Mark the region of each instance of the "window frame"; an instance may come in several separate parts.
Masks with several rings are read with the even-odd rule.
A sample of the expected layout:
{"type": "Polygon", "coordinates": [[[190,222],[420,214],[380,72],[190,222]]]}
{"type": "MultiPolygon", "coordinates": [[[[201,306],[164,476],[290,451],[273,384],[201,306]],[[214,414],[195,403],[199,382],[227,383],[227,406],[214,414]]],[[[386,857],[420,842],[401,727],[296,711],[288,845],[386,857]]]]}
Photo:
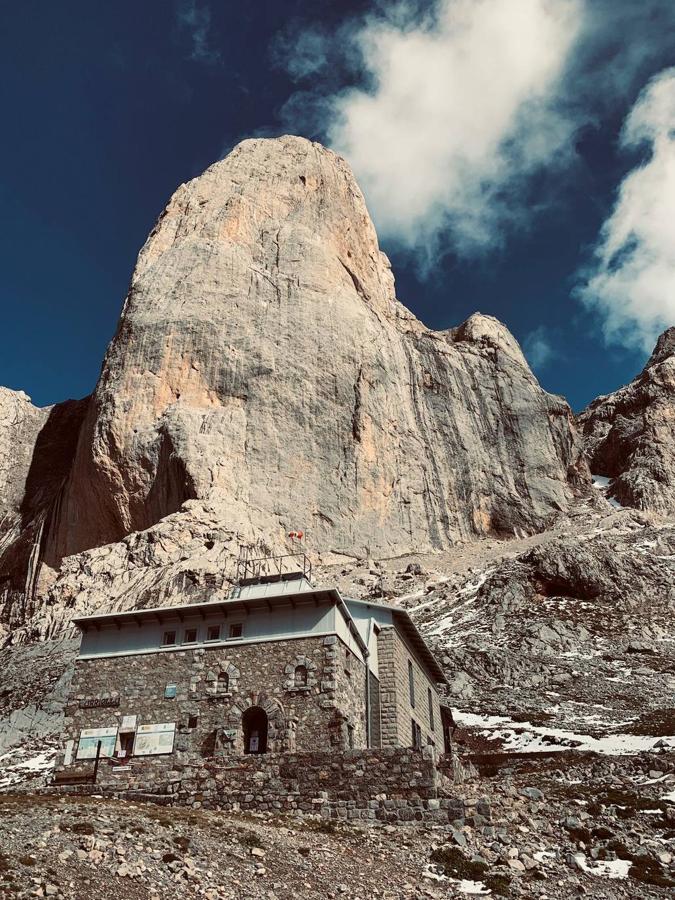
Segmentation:
{"type": "Polygon", "coordinates": [[[415,692],[414,675],[414,668],[412,660],[408,658],[408,675],[409,697],[410,707],[415,710],[416,704],[415,692]]]}
{"type": "Polygon", "coordinates": [[[435,717],[433,703],[433,693],[431,687],[428,687],[427,689],[429,721],[430,729],[433,733],[435,730],[435,717]]]}
{"type": "Polygon", "coordinates": [[[163,633],[161,647],[171,647],[177,645],[177,630],[175,629],[165,630],[163,633]],[[173,640],[167,640],[167,637],[173,635],[173,640]]]}
{"type": "Polygon", "coordinates": [[[182,643],[186,644],[197,643],[198,641],[198,627],[188,628],[185,629],[182,643]],[[188,635],[192,633],[194,634],[194,638],[189,638],[188,635]]]}
{"type": "Polygon", "coordinates": [[[239,622],[230,624],[229,629],[229,639],[235,639],[243,637],[243,623],[239,622]],[[232,633],[237,630],[238,628],[238,633],[232,633]]]}
{"type": "Polygon", "coordinates": [[[219,624],[212,624],[207,627],[207,636],[206,641],[212,642],[221,640],[222,632],[222,626],[219,624]],[[217,634],[214,636],[212,636],[212,632],[217,629],[217,634]]]}

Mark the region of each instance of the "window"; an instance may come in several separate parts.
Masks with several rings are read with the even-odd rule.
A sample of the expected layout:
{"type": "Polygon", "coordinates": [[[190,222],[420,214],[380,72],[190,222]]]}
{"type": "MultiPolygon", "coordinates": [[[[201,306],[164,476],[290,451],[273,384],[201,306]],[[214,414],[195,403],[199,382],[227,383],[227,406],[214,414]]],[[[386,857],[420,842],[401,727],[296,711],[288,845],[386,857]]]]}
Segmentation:
{"type": "Polygon", "coordinates": [[[230,625],[229,634],[230,638],[238,638],[242,636],[243,628],[242,623],[238,623],[230,625]]]}
{"type": "Polygon", "coordinates": [[[298,665],[295,669],[294,678],[294,682],[296,687],[307,686],[308,680],[308,671],[305,665],[298,665]]]}
{"type": "Polygon", "coordinates": [[[163,635],[162,646],[171,646],[176,644],[176,633],[175,629],[170,631],[165,631],[163,635]]]}
{"type": "Polygon", "coordinates": [[[219,692],[227,692],[229,688],[229,676],[227,672],[219,672],[217,680],[217,688],[219,692]]]}
{"type": "Polygon", "coordinates": [[[164,699],[175,699],[177,691],[177,685],[174,683],[168,683],[165,687],[164,695],[164,699]]]}
{"type": "Polygon", "coordinates": [[[411,707],[415,709],[415,698],[414,675],[413,663],[409,659],[408,664],[409,695],[410,703],[411,707]]]}
{"type": "Polygon", "coordinates": [[[197,727],[198,725],[198,716],[196,715],[191,715],[193,716],[189,716],[188,723],[188,728],[192,729],[197,727]]]}
{"type": "Polygon", "coordinates": [[[349,749],[354,749],[354,727],[351,723],[347,725],[348,739],[348,743],[349,749]]]}
{"type": "Polygon", "coordinates": [[[435,730],[434,714],[433,699],[431,688],[428,688],[427,692],[428,696],[429,721],[430,725],[430,730],[433,731],[435,730]]]}
{"type": "Polygon", "coordinates": [[[208,627],[207,636],[207,640],[212,641],[219,640],[221,632],[221,625],[212,625],[208,627]]]}
{"type": "Polygon", "coordinates": [[[184,639],[183,643],[193,643],[197,641],[197,628],[189,628],[185,630],[184,639]]]}
{"type": "Polygon", "coordinates": [[[419,724],[413,719],[411,720],[412,732],[412,745],[413,749],[418,750],[422,749],[422,739],[421,728],[419,724]]]}

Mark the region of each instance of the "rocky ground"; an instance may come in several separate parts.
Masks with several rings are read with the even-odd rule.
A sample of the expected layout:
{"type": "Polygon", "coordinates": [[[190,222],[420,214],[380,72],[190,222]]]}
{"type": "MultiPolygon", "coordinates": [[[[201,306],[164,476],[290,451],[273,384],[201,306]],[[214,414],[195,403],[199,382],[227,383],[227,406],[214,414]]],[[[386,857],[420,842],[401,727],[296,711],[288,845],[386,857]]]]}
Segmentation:
{"type": "Polygon", "coordinates": [[[635,738],[625,749],[648,749],[661,741],[675,746],[675,523],[637,511],[619,508],[606,501],[602,484],[593,503],[579,503],[573,517],[564,517],[545,533],[520,539],[466,543],[447,553],[350,564],[321,571],[321,577],[338,583],[345,594],[404,605],[435,652],[450,681],[448,700],[465,724],[511,731],[509,750],[537,750],[544,731],[555,745],[597,749],[592,740],[616,740],[619,734],[635,738]]]}
{"type": "MultiPolygon", "coordinates": [[[[542,534],[456,545],[452,551],[384,560],[335,560],[315,567],[314,582],[337,584],[345,595],[399,604],[407,608],[444,665],[450,684],[447,698],[459,727],[455,735],[461,753],[477,767],[477,776],[461,789],[468,803],[466,819],[449,827],[360,828],[158,807],[96,798],[61,798],[40,793],[49,779],[74,644],[66,638],[5,648],[1,655],[0,719],[0,896],[127,897],[452,897],[470,893],[488,896],[629,898],[671,896],[675,890],[675,652],[675,526],[671,521],[608,502],[606,482],[599,478],[594,494],[542,534]]],[[[195,591],[211,590],[207,579],[195,579],[195,591]]]]}
{"type": "Polygon", "coordinates": [[[59,898],[232,898],[443,898],[470,895],[546,898],[623,898],[672,896],[675,885],[675,754],[668,752],[613,758],[577,753],[509,756],[483,752],[476,744],[471,750],[480,772],[460,789],[465,797],[465,819],[446,826],[368,826],[257,815],[236,815],[198,809],[172,809],[148,803],[37,793],[0,793],[0,898],[43,896],[59,898]]]}

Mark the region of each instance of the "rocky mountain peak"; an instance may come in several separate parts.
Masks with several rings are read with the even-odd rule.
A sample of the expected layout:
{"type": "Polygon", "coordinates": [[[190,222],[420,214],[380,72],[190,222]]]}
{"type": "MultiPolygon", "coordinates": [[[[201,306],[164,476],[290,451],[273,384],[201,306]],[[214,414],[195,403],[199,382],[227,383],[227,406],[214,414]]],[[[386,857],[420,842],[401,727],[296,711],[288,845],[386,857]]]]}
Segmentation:
{"type": "Polygon", "coordinates": [[[665,330],[659,337],[645,368],[648,369],[654,365],[665,361],[675,357],[675,325],[665,330]]]}
{"type": "Polygon", "coordinates": [[[525,368],[529,368],[526,360],[518,343],[506,326],[494,317],[477,312],[473,314],[461,325],[451,332],[453,340],[458,343],[465,342],[476,344],[480,347],[490,347],[505,353],[525,368]]]}
{"type": "MultiPolygon", "coordinates": [[[[313,552],[363,557],[442,548],[487,534],[509,536],[539,531],[564,511],[588,481],[569,407],[542,391],[509,331],[494,318],[477,314],[448,332],[431,332],[396,300],[390,263],[381,250],[362,195],[345,160],[303,137],[244,140],[228,156],[176,190],[141,250],[120,319],[92,399],[73,410],[69,431],[76,448],[61,446],[64,477],[34,513],[23,516],[0,564],[13,560],[5,596],[21,599],[27,587],[37,597],[35,611],[62,576],[62,561],[168,522],[162,532],[186,529],[194,536],[228,530],[233,544],[258,542],[269,548],[287,549],[289,530],[302,529],[313,552]],[[26,547],[18,557],[14,549],[19,538],[26,547]]],[[[61,414],[52,421],[54,434],[66,419],[61,414]]]]}
{"type": "Polygon", "coordinates": [[[675,393],[675,327],[663,331],[643,371],[629,384],[608,395],[597,398],[578,418],[583,434],[584,443],[592,472],[612,478],[610,494],[622,504],[666,514],[675,513],[675,461],[672,450],[675,443],[675,422],[672,411],[675,393]]]}

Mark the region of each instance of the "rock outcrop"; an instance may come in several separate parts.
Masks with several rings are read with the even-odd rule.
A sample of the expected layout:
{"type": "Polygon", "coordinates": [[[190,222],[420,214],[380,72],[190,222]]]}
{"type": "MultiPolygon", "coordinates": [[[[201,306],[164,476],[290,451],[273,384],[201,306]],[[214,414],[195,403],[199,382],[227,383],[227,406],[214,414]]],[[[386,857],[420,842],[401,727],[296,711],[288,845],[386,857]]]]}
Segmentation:
{"type": "Polygon", "coordinates": [[[541,389],[510,332],[492,317],[476,314],[458,328],[431,332],[396,300],[390,263],[381,251],[362,196],[345,161],[320,145],[296,137],[244,141],[225,159],[176,191],[141,251],[118,326],[93,397],[36,411],[22,395],[13,395],[9,431],[4,431],[5,477],[13,485],[2,557],[2,622],[12,630],[25,623],[33,636],[55,633],[67,608],[150,603],[174,591],[177,582],[199,585],[246,543],[277,550],[288,547],[288,531],[302,529],[312,553],[367,557],[447,548],[460,539],[537,533],[562,514],[590,481],[568,405],[541,389]],[[14,456],[17,441],[26,450],[14,456]]]}
{"type": "Polygon", "coordinates": [[[3,534],[7,532],[19,518],[21,505],[26,491],[33,450],[39,433],[48,418],[49,410],[35,407],[28,396],[22,391],[16,392],[0,386],[0,521],[3,534]]]}
{"type": "Polygon", "coordinates": [[[52,523],[57,516],[62,489],[71,468],[81,425],[89,400],[69,401],[41,409],[34,407],[25,393],[0,389],[0,642],[7,632],[29,620],[41,604],[38,594],[38,578],[42,568],[48,582],[54,579],[43,565],[43,549],[52,523]]]}
{"type": "Polygon", "coordinates": [[[675,326],[662,333],[644,369],[632,382],[609,395],[599,397],[578,417],[592,473],[612,478],[608,494],[622,504],[663,514],[675,514],[675,359],[675,326]]]}
{"type": "Polygon", "coordinates": [[[75,461],[44,543],[44,562],[57,567],[62,558],[150,527],[192,499],[207,500],[217,508],[217,519],[247,540],[263,538],[269,546],[282,547],[289,529],[303,529],[313,549],[349,554],[397,554],[413,547],[440,548],[463,536],[540,530],[566,507],[585,476],[567,403],[542,391],[507,329],[490,317],[476,315],[457,330],[430,332],[396,300],[390,265],[380,249],[361,194],[345,161],[321,146],[297,137],[244,141],[228,157],[176,191],[140,254],[122,314],[80,436],[75,461]]]}

